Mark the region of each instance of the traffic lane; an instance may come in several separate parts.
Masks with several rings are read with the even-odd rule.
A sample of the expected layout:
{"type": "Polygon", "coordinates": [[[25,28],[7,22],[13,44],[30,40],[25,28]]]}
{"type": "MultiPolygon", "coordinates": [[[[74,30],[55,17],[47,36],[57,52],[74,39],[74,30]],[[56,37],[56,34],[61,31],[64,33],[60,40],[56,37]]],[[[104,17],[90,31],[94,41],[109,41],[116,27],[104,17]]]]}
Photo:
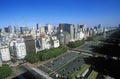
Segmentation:
{"type": "Polygon", "coordinates": [[[45,66],[53,70],[54,70],[60,66],[61,65],[68,61],[70,59],[76,56],[77,55],[79,55],[77,53],[73,52],[70,53],[64,56],[54,60],[46,64],[44,64],[45,66]]]}
{"type": "Polygon", "coordinates": [[[64,74],[71,75],[76,71],[80,69],[78,68],[80,68],[83,63],[84,65],[84,61],[83,58],[78,58],[68,64],[62,69],[60,71],[56,71],[60,74],[64,74]],[[65,71],[65,72],[64,73],[64,71],[65,71]]]}
{"type": "Polygon", "coordinates": [[[47,73],[50,71],[49,69],[43,66],[40,66],[37,68],[47,73]]]}
{"type": "Polygon", "coordinates": [[[81,61],[80,59],[81,63],[79,63],[75,61],[72,62],[72,63],[65,67],[66,68],[58,72],[60,74],[66,78],[68,77],[66,76],[71,76],[74,72],[78,71],[83,63],[82,59],[81,61]],[[73,64],[73,62],[74,62],[74,63],[73,64]]]}
{"type": "Polygon", "coordinates": [[[54,60],[51,64],[51,62],[47,64],[50,64],[46,67],[52,68],[50,69],[54,70],[58,67],[66,62],[71,58],[77,55],[67,55],[66,57],[62,57],[56,60],[54,60]]]}
{"type": "Polygon", "coordinates": [[[86,50],[87,51],[91,51],[92,53],[93,47],[98,46],[98,43],[93,41],[91,41],[85,44],[86,45],[81,46],[78,48],[76,49],[86,50]]]}
{"type": "MultiPolygon", "coordinates": [[[[74,73],[80,69],[81,65],[82,65],[86,62],[84,62],[84,58],[88,56],[81,56],[77,58],[62,68],[55,72],[57,72],[57,73],[65,78],[67,78],[69,75],[69,77],[74,73]]],[[[58,79],[54,77],[56,76],[55,75],[57,74],[52,74],[51,77],[53,77],[54,79],[58,79]]]]}

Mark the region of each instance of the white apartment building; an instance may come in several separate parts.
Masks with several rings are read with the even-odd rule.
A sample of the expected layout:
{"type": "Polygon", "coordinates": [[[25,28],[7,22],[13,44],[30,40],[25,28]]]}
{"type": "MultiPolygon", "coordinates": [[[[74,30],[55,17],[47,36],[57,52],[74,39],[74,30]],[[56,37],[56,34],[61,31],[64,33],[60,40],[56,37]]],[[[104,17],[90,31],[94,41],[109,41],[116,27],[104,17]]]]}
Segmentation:
{"type": "Polygon", "coordinates": [[[58,41],[57,36],[52,36],[52,39],[53,47],[56,48],[60,46],[59,39],[58,41]]]}
{"type": "Polygon", "coordinates": [[[11,60],[10,55],[9,46],[8,45],[4,43],[0,43],[0,54],[2,55],[0,55],[3,62],[7,62],[7,61],[11,60]]]}
{"type": "Polygon", "coordinates": [[[46,30],[47,34],[51,34],[52,30],[52,26],[50,24],[46,24],[46,30]]]}
{"type": "Polygon", "coordinates": [[[42,50],[46,49],[50,49],[51,46],[50,41],[50,37],[48,35],[44,35],[46,36],[40,38],[39,43],[40,47],[42,50]]]}
{"type": "Polygon", "coordinates": [[[15,51],[13,52],[14,54],[17,58],[17,59],[21,59],[25,58],[26,54],[26,46],[23,38],[19,38],[15,40],[10,43],[10,47],[12,47],[12,51],[15,51]]]}
{"type": "Polygon", "coordinates": [[[84,39],[85,35],[82,31],[78,32],[77,33],[77,40],[81,40],[84,39]]]}

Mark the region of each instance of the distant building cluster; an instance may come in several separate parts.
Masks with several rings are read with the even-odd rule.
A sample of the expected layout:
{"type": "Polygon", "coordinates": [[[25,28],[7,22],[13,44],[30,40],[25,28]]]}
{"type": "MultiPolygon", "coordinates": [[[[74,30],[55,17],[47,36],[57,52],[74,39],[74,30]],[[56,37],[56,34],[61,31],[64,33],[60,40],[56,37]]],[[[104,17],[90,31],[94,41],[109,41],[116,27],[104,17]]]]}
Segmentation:
{"type": "Polygon", "coordinates": [[[56,48],[60,46],[65,45],[72,41],[83,40],[87,39],[87,37],[91,37],[97,34],[102,33],[109,30],[109,28],[102,27],[100,23],[98,26],[92,27],[90,28],[85,25],[80,25],[79,23],[76,27],[74,24],[62,23],[57,26],[53,27],[51,26],[53,25],[47,24],[44,26],[39,25],[41,24],[36,24],[37,29],[33,28],[24,27],[14,26],[14,31],[12,26],[5,27],[4,29],[0,29],[0,60],[1,64],[4,63],[8,63],[12,60],[14,59],[19,60],[24,59],[27,54],[30,53],[37,53],[37,52],[45,49],[56,48]]]}

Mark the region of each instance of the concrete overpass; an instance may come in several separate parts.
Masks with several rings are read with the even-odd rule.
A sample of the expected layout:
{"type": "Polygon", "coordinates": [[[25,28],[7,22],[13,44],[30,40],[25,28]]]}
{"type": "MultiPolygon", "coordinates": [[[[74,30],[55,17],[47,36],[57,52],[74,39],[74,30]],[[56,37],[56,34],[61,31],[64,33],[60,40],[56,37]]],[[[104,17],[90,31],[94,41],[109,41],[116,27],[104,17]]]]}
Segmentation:
{"type": "Polygon", "coordinates": [[[26,63],[22,64],[22,66],[28,70],[30,72],[37,78],[35,79],[54,79],[52,78],[46,73],[35,67],[28,66],[30,65],[26,63]]]}

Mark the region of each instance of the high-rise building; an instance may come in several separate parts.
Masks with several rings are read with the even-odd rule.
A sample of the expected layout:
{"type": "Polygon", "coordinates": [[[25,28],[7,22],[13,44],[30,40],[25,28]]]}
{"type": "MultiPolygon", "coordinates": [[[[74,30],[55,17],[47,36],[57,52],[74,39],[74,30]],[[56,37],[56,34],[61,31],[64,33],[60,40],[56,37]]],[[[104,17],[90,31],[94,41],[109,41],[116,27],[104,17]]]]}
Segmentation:
{"type": "Polygon", "coordinates": [[[46,24],[45,29],[46,33],[51,34],[52,30],[52,28],[50,24],[46,24]]]}
{"type": "Polygon", "coordinates": [[[104,37],[105,39],[106,37],[106,28],[104,26],[103,31],[104,35],[103,33],[104,37]]]}
{"type": "Polygon", "coordinates": [[[29,34],[33,36],[32,37],[36,38],[36,30],[33,28],[31,28],[29,34]]]}
{"type": "Polygon", "coordinates": [[[37,28],[37,30],[40,29],[41,25],[40,24],[36,24],[37,28]]]}
{"type": "Polygon", "coordinates": [[[73,41],[74,39],[74,25],[72,24],[59,24],[60,31],[62,31],[61,29],[63,29],[63,32],[65,31],[69,33],[70,35],[70,40],[73,41]]]}
{"type": "Polygon", "coordinates": [[[52,36],[51,39],[51,46],[55,48],[59,47],[60,45],[59,41],[56,36],[52,36]]]}
{"type": "Polygon", "coordinates": [[[19,32],[19,27],[18,26],[14,26],[14,32],[18,34],[19,32]]]}
{"type": "Polygon", "coordinates": [[[120,29],[120,24],[118,25],[119,27],[120,29]]]}
{"type": "Polygon", "coordinates": [[[77,24],[77,32],[83,31],[82,30],[82,29],[80,25],[81,24],[77,24]]]}
{"type": "Polygon", "coordinates": [[[60,42],[60,45],[63,46],[65,45],[65,37],[62,31],[59,35],[58,33],[58,38],[60,42]]]}
{"type": "Polygon", "coordinates": [[[20,27],[21,34],[22,33],[28,31],[29,31],[28,27],[20,27]]]}
{"type": "Polygon", "coordinates": [[[59,27],[55,26],[54,27],[53,31],[56,35],[57,32],[57,28],[59,27]]]}
{"type": "Polygon", "coordinates": [[[5,44],[4,44],[0,46],[0,52],[2,61],[6,62],[12,59],[10,57],[9,45],[5,44]]]}
{"type": "Polygon", "coordinates": [[[0,29],[0,34],[2,31],[2,29],[0,29]]]}
{"type": "Polygon", "coordinates": [[[40,33],[45,33],[45,28],[44,27],[40,27],[40,29],[39,27],[40,33]]]}
{"type": "Polygon", "coordinates": [[[70,34],[67,32],[63,32],[64,34],[64,40],[65,44],[68,44],[70,40],[70,34]]]}
{"type": "Polygon", "coordinates": [[[4,30],[6,33],[12,33],[12,26],[7,26],[9,27],[5,27],[4,30]]]}
{"type": "Polygon", "coordinates": [[[9,33],[9,31],[8,27],[4,27],[4,31],[7,33],[9,33]]]}
{"type": "Polygon", "coordinates": [[[95,34],[94,28],[90,28],[89,32],[89,36],[94,36],[95,34]]]}
{"type": "Polygon", "coordinates": [[[63,32],[63,25],[61,24],[59,24],[59,33],[63,32]]]}
{"type": "Polygon", "coordinates": [[[9,24],[8,29],[9,33],[12,33],[12,26],[10,25],[9,24]]]}
{"type": "Polygon", "coordinates": [[[101,28],[101,24],[98,24],[98,28],[101,28]]]}
{"type": "Polygon", "coordinates": [[[98,24],[98,28],[97,31],[98,33],[102,33],[103,32],[102,25],[100,24],[98,24]]]}
{"type": "Polygon", "coordinates": [[[0,29],[0,37],[1,39],[1,35],[2,29],[0,29]]]}
{"type": "Polygon", "coordinates": [[[73,30],[74,28],[73,33],[73,37],[75,41],[76,38],[76,28],[74,26],[73,30]]]}
{"type": "Polygon", "coordinates": [[[85,33],[87,29],[87,26],[85,25],[79,25],[80,27],[80,31],[84,32],[85,33]]]}
{"type": "Polygon", "coordinates": [[[23,38],[19,37],[20,38],[15,39],[17,40],[11,41],[10,45],[11,53],[12,55],[17,57],[17,59],[23,59],[26,55],[26,46],[23,38]]]}

